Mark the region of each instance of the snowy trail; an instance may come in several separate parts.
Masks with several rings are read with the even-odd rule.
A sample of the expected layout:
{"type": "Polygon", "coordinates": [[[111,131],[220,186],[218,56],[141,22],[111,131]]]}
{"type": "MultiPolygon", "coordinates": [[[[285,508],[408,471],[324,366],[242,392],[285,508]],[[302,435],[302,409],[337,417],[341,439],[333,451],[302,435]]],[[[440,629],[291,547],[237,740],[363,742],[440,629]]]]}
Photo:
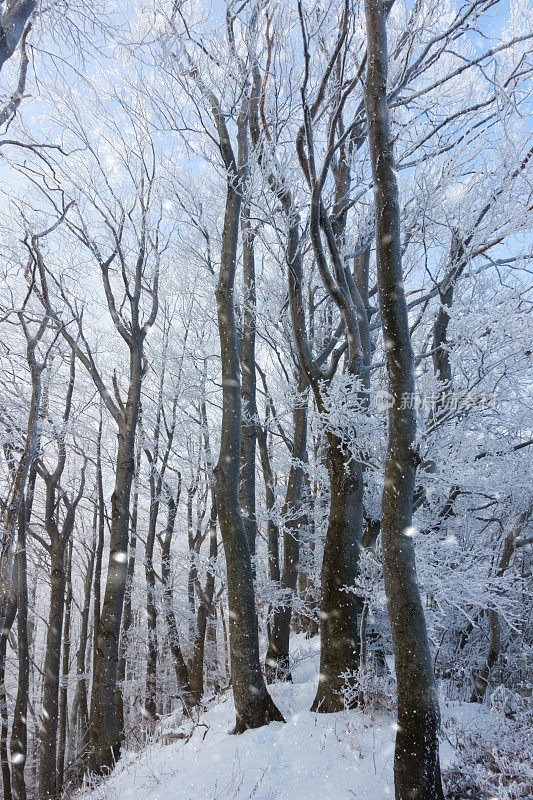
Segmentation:
{"type": "MultiPolygon", "coordinates": [[[[226,800],[383,800],[393,796],[393,760],[395,727],[393,718],[382,716],[373,717],[359,711],[348,711],[327,716],[308,711],[315,693],[318,668],[318,638],[309,643],[297,636],[300,647],[296,655],[297,665],[293,672],[294,684],[277,684],[271,687],[272,695],[285,717],[287,724],[277,723],[236,736],[230,734],[234,721],[234,709],[231,694],[227,694],[204,713],[188,741],[180,739],[169,744],[153,743],[140,753],[125,754],[110,777],[91,792],[82,795],[87,800],[226,800]]],[[[442,749],[443,761],[450,761],[452,749],[445,743],[442,749]]],[[[165,724],[165,729],[177,732],[170,717],[165,724]]],[[[189,722],[178,729],[186,733],[192,729],[189,722]]]]}

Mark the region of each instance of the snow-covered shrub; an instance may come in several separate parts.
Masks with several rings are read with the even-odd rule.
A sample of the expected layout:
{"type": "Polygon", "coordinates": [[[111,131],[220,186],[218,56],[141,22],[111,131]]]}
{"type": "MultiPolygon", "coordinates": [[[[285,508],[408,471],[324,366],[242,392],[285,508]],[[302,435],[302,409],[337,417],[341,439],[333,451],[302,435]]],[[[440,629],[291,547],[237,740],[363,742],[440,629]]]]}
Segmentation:
{"type": "Polygon", "coordinates": [[[456,752],[457,759],[453,765],[443,772],[448,800],[462,800],[467,797],[476,800],[525,800],[533,796],[533,766],[531,759],[533,740],[531,722],[531,708],[519,697],[510,698],[505,687],[499,687],[491,697],[494,708],[514,707],[513,720],[502,713],[488,714],[482,725],[473,726],[467,716],[464,721],[454,719],[453,714],[444,724],[444,734],[456,752]]]}
{"type": "Polygon", "coordinates": [[[362,671],[350,671],[343,674],[344,684],[342,691],[345,709],[350,709],[358,707],[369,713],[379,713],[394,714],[396,710],[396,695],[394,685],[390,673],[379,677],[372,669],[362,671]]]}

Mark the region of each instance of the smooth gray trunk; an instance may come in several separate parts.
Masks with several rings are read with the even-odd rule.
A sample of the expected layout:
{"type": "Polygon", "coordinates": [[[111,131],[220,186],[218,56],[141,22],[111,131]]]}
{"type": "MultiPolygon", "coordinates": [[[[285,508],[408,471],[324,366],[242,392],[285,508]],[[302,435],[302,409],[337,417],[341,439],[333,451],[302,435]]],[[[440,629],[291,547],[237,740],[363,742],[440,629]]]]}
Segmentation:
{"type": "Polygon", "coordinates": [[[115,700],[121,621],[127,574],[127,555],[131,488],[135,467],[135,440],[139,407],[142,376],[141,349],[132,345],[130,360],[130,381],[124,418],[119,427],[115,482],[111,503],[112,513],[111,517],[110,550],[106,585],[93,662],[93,682],[90,712],[91,750],[89,763],[91,771],[100,773],[113,766],[119,756],[122,732],[119,728],[115,700]]]}
{"type": "Polygon", "coordinates": [[[238,498],[241,439],[241,385],[239,363],[239,348],[234,303],[234,288],[242,192],[247,171],[247,117],[242,111],[238,121],[239,149],[239,164],[235,161],[226,124],[219,107],[213,97],[212,105],[228,178],[219,275],[216,296],[222,372],[222,422],[219,459],[214,471],[216,495],[220,529],[226,557],[229,613],[229,630],[232,684],[236,714],[236,733],[267,724],[272,720],[282,721],[283,717],[268,694],[260,667],[258,633],[251,556],[238,498]]]}
{"type": "Polygon", "coordinates": [[[417,460],[416,445],[416,420],[414,404],[414,362],[411,346],[402,270],[399,197],[395,172],[387,97],[387,41],[385,4],[380,0],[365,0],[368,64],[365,94],[374,189],[379,299],[390,395],[388,447],[385,468],[381,526],[384,577],[395,659],[398,700],[398,726],[394,763],[396,800],[443,800],[439,760],[439,739],[440,714],[437,690],[427,634],[423,607],[417,581],[412,529],[412,512],[417,460]]]}

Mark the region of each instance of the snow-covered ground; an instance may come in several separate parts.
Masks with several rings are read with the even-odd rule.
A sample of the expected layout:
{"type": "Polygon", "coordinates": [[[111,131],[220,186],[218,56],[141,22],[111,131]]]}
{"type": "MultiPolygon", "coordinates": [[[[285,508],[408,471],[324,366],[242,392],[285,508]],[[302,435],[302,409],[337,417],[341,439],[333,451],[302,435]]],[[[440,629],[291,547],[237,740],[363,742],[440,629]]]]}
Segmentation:
{"type": "MultiPolygon", "coordinates": [[[[395,731],[394,719],[383,715],[370,715],[356,710],[330,715],[311,713],[309,709],[317,687],[319,637],[311,642],[296,636],[292,647],[296,663],[293,673],[294,684],[277,684],[271,687],[272,695],[286,719],[286,724],[277,723],[236,736],[230,734],[235,720],[231,692],[226,693],[204,712],[194,727],[190,721],[178,723],[178,715],[165,719],[160,737],[141,752],[125,754],[110,777],[91,791],[82,793],[84,800],[272,800],[381,800],[394,796],[392,772],[395,731]],[[164,743],[163,731],[186,734],[187,738],[164,743]]],[[[453,731],[455,720],[482,728],[488,711],[471,706],[452,704],[442,709],[448,737],[443,741],[441,753],[444,766],[454,758],[453,731]]]]}

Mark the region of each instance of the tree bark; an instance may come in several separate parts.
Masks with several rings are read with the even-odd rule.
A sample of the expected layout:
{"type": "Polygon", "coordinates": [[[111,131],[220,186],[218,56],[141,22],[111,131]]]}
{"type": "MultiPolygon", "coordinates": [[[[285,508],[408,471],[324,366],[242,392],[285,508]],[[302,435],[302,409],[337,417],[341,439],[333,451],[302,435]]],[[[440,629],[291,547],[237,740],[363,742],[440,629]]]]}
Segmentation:
{"type": "Polygon", "coordinates": [[[242,384],[241,389],[242,409],[241,456],[241,468],[239,490],[240,505],[252,560],[252,566],[255,576],[255,567],[254,562],[257,531],[256,508],[256,444],[257,440],[256,427],[257,408],[256,399],[255,346],[256,303],[254,234],[250,220],[250,210],[245,202],[242,208],[241,221],[243,256],[243,326],[240,351],[242,384]]]}
{"type": "Polygon", "coordinates": [[[154,548],[159,507],[159,501],[156,495],[156,487],[155,476],[153,472],[150,478],[151,494],[149,521],[145,550],[145,572],[147,596],[146,604],[148,635],[147,658],[144,715],[147,721],[155,720],[157,716],[156,702],[157,688],[157,608],[155,598],[155,573],[153,563],[154,548]]]}
{"type": "Polygon", "coordinates": [[[138,513],[139,491],[138,485],[141,461],[141,448],[139,447],[137,453],[134,480],[134,492],[132,508],[127,572],[122,624],[117,671],[117,686],[115,694],[115,702],[118,727],[123,738],[125,731],[123,688],[123,684],[126,677],[127,657],[127,650],[129,633],[132,623],[132,596],[136,557],[138,513]]]}
{"type": "Polygon", "coordinates": [[[85,576],[84,585],[83,604],[81,612],[79,643],[76,659],[76,673],[77,679],[76,690],[72,707],[70,725],[72,746],[71,751],[75,754],[73,771],[71,776],[73,788],[77,788],[81,783],[88,761],[88,743],[89,724],[88,701],[88,690],[86,676],[86,659],[87,645],[89,638],[89,621],[91,593],[96,550],[97,546],[95,529],[93,540],[89,554],[85,576]]]}
{"type": "Polygon", "coordinates": [[[27,716],[29,693],[29,683],[30,667],[28,633],[28,599],[27,576],[26,533],[26,510],[24,502],[20,511],[17,544],[17,553],[15,558],[17,574],[17,612],[18,656],[18,687],[13,718],[10,746],[11,758],[11,781],[13,800],[26,800],[25,767],[27,756],[27,716]]]}
{"type": "Polygon", "coordinates": [[[4,800],[12,800],[11,785],[11,773],[8,754],[8,731],[9,725],[7,701],[7,697],[5,683],[5,670],[7,646],[9,634],[15,620],[17,609],[17,590],[16,573],[13,577],[11,591],[11,597],[6,610],[6,614],[3,628],[1,632],[0,641],[0,714],[1,718],[0,741],[0,757],[4,796],[4,800]]]}
{"type": "Polygon", "coordinates": [[[267,438],[267,431],[259,425],[257,427],[257,439],[265,487],[266,499],[266,509],[268,514],[267,535],[268,569],[269,579],[273,582],[280,583],[279,535],[279,529],[276,523],[272,517],[275,504],[274,479],[271,466],[267,438]]]}
{"type": "Polygon", "coordinates": [[[219,278],[216,293],[222,372],[222,423],[219,459],[214,471],[219,524],[226,557],[229,613],[229,628],[232,682],[236,714],[236,733],[267,724],[272,720],[282,721],[283,717],[268,694],[261,671],[259,656],[258,632],[250,551],[239,503],[238,493],[241,444],[241,386],[239,366],[239,349],[234,304],[234,289],[241,204],[248,159],[247,146],[247,116],[242,110],[238,122],[239,152],[237,165],[231,146],[226,123],[216,100],[212,98],[212,106],[227,174],[227,191],[221,251],[219,278]]]}
{"type": "Polygon", "coordinates": [[[101,452],[103,424],[102,413],[103,413],[102,406],[100,406],[100,419],[97,437],[96,454],[96,473],[97,495],[98,533],[94,572],[93,603],[93,658],[96,651],[100,625],[101,607],[101,583],[105,528],[105,520],[106,512],[103,485],[103,477],[102,456],[101,452]]]}
{"type": "Polygon", "coordinates": [[[43,689],[42,714],[39,755],[39,796],[43,798],[56,798],[56,754],[59,708],[59,681],[66,578],[64,564],[64,552],[57,553],[51,552],[51,590],[44,670],[45,677],[43,689]]]}
{"type": "Polygon", "coordinates": [[[327,464],[330,480],[330,511],[321,574],[321,603],[320,607],[321,635],[320,669],[318,686],[311,710],[326,713],[341,711],[344,707],[343,686],[345,682],[342,674],[357,669],[359,665],[358,615],[361,611],[361,604],[353,589],[358,572],[360,545],[363,523],[363,480],[361,463],[345,454],[340,441],[334,434],[328,434],[327,464]]]}
{"type": "Polygon", "coordinates": [[[37,6],[36,0],[7,0],[5,9],[0,15],[0,71],[6,62],[14,53],[28,23],[32,14],[37,6]]]}
{"type": "Polygon", "coordinates": [[[307,435],[307,427],[308,383],[305,375],[301,372],[298,389],[300,395],[293,410],[294,432],[294,444],[284,507],[282,513],[283,523],[283,570],[281,576],[281,586],[289,594],[283,606],[275,611],[273,615],[265,664],[267,683],[282,680],[291,681],[289,644],[293,602],[293,596],[296,591],[300,558],[299,553],[300,548],[299,533],[304,469],[303,465],[306,459],[307,435]]]}
{"type": "Polygon", "coordinates": [[[72,539],[68,549],[67,564],[65,609],[62,660],[62,685],[60,689],[58,736],[57,761],[56,792],[57,797],[61,798],[63,790],[67,737],[68,703],[68,683],[70,652],[70,630],[72,599],[72,539]]]}
{"type": "Polygon", "coordinates": [[[365,0],[368,64],[365,95],[374,190],[379,301],[385,346],[389,389],[392,399],[389,411],[389,428],[381,522],[384,577],[395,659],[398,697],[398,726],[394,762],[396,799],[402,800],[443,800],[439,760],[439,741],[440,711],[422,603],[417,582],[412,530],[412,511],[417,459],[416,446],[416,419],[414,407],[414,367],[402,270],[399,199],[394,163],[387,96],[387,58],[386,8],[383,0],[365,0]]]}
{"type": "Polygon", "coordinates": [[[169,493],[168,498],[168,514],[165,535],[161,541],[162,551],[161,555],[162,567],[162,576],[164,591],[163,600],[164,616],[167,627],[169,644],[173,658],[179,697],[180,697],[186,714],[190,714],[190,708],[195,705],[195,698],[191,691],[189,680],[189,672],[181,650],[179,639],[179,633],[172,606],[173,599],[171,569],[171,557],[170,552],[176,517],[178,500],[169,493]]]}
{"type": "Polygon", "coordinates": [[[135,465],[135,440],[138,416],[142,375],[142,352],[140,346],[132,344],[130,352],[130,381],[124,417],[119,427],[115,483],[111,501],[112,510],[108,572],[93,665],[93,684],[90,713],[91,744],[92,748],[89,763],[91,771],[100,773],[113,766],[120,753],[121,735],[116,714],[115,697],[121,621],[127,574],[127,554],[131,489],[135,465]]]}
{"type": "Polygon", "coordinates": [[[196,627],[196,634],[193,647],[193,654],[190,671],[190,688],[198,704],[204,693],[204,658],[206,634],[209,619],[213,612],[213,605],[215,582],[214,565],[218,554],[217,531],[216,523],[217,517],[216,501],[213,495],[212,501],[209,525],[210,529],[209,566],[207,573],[205,589],[200,589],[200,595],[196,627]]]}

